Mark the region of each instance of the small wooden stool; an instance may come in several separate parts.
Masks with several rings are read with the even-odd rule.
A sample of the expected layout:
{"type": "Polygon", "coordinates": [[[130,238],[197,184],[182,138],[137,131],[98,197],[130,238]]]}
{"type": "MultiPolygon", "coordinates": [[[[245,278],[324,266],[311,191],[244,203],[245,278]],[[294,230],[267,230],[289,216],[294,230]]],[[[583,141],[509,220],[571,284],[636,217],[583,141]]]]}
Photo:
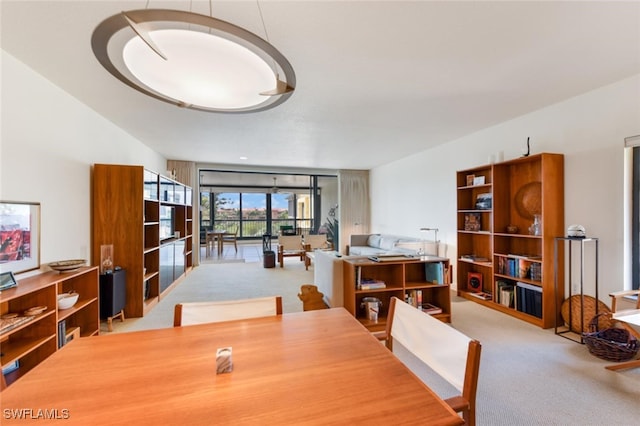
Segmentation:
{"type": "Polygon", "coordinates": [[[108,330],[109,332],[113,331],[112,321],[115,317],[116,318],[120,317],[122,323],[125,319],[124,311],[123,309],[115,315],[111,317],[107,317],[107,322],[108,330]]]}
{"type": "Polygon", "coordinates": [[[310,284],[303,284],[301,287],[301,293],[297,296],[303,303],[303,311],[325,309],[329,309],[323,299],[324,294],[318,291],[317,286],[310,284]]]}

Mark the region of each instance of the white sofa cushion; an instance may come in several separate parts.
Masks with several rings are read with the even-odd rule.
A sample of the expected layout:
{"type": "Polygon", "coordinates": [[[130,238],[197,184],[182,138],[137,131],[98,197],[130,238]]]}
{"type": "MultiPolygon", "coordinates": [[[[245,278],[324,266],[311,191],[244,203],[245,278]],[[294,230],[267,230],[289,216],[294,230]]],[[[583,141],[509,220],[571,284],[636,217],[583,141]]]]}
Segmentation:
{"type": "Polygon", "coordinates": [[[380,248],[381,239],[381,235],[377,234],[373,234],[368,237],[367,244],[370,247],[376,248],[380,248]]]}
{"type": "Polygon", "coordinates": [[[389,251],[393,250],[395,246],[398,241],[398,237],[388,236],[382,236],[380,241],[379,248],[385,250],[389,251]]]}

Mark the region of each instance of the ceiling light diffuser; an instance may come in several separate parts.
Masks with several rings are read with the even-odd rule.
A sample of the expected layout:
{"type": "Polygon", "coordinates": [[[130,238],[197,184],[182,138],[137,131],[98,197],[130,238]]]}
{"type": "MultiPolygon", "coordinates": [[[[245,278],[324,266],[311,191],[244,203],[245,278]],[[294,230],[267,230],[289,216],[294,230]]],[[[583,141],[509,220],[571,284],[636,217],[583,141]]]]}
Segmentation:
{"type": "Polygon", "coordinates": [[[290,63],[276,48],[260,37],[233,24],[209,16],[180,11],[155,9],[147,9],[123,12],[105,19],[94,31],[91,42],[94,53],[99,62],[114,76],[131,87],[149,96],[181,107],[212,112],[243,113],[265,110],[280,104],[290,97],[295,87],[295,74],[290,63]]]}

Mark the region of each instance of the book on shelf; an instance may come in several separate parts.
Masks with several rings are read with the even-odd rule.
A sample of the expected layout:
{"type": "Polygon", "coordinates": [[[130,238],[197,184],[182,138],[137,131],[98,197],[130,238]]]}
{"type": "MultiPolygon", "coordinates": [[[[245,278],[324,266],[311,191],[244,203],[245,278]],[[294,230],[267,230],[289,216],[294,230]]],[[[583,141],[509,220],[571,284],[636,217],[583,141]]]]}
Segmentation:
{"type": "Polygon", "coordinates": [[[67,337],[67,327],[66,322],[67,321],[63,320],[58,322],[58,333],[57,337],[58,343],[58,348],[62,348],[67,342],[66,335],[67,337]]]}
{"type": "Polygon", "coordinates": [[[525,259],[530,260],[541,260],[543,256],[531,254],[517,254],[509,253],[507,256],[509,257],[525,259]]]}
{"type": "Polygon", "coordinates": [[[508,257],[500,257],[498,260],[498,273],[503,275],[507,275],[511,277],[518,278],[530,278],[531,274],[531,267],[535,262],[530,261],[525,257],[514,257],[510,256],[508,257]]]}
{"type": "Polygon", "coordinates": [[[521,282],[517,282],[516,287],[516,309],[521,312],[541,318],[542,318],[542,288],[538,286],[521,282]]]}
{"type": "Polygon", "coordinates": [[[442,313],[442,309],[439,307],[430,303],[424,303],[420,305],[419,304],[419,309],[431,315],[442,313]]]}
{"type": "Polygon", "coordinates": [[[445,284],[445,270],[443,262],[428,262],[424,264],[425,266],[425,280],[430,283],[435,284],[445,284]]]}
{"type": "Polygon", "coordinates": [[[395,254],[381,254],[367,257],[374,262],[387,262],[407,260],[416,259],[420,258],[411,255],[395,254]]]}
{"type": "Polygon", "coordinates": [[[422,304],[422,290],[417,290],[413,289],[415,290],[410,290],[406,293],[405,294],[405,302],[413,306],[414,307],[419,308],[422,304]]]}
{"type": "Polygon", "coordinates": [[[35,318],[34,316],[19,316],[11,317],[9,316],[4,318],[0,318],[0,335],[5,333],[35,318]]]}
{"type": "Polygon", "coordinates": [[[512,308],[514,307],[514,291],[515,286],[512,282],[500,280],[496,281],[496,285],[497,303],[501,304],[504,306],[512,308]]]}
{"type": "Polygon", "coordinates": [[[461,260],[471,262],[486,263],[491,261],[488,258],[471,254],[461,255],[461,260]]]}
{"type": "Polygon", "coordinates": [[[480,292],[470,292],[468,294],[479,299],[484,300],[492,300],[492,296],[490,293],[480,292]]]}
{"type": "Polygon", "coordinates": [[[358,285],[358,289],[361,290],[366,290],[381,289],[386,288],[386,283],[383,281],[374,279],[364,278],[360,280],[360,284],[358,285]]]}

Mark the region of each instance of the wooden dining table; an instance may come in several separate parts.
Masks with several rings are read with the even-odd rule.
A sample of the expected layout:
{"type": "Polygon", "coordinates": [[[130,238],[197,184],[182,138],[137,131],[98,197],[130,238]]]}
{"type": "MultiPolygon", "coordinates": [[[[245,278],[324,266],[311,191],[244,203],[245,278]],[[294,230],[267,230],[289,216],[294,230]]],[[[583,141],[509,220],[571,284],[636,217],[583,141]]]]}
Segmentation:
{"type": "Polygon", "coordinates": [[[103,425],[125,425],[268,424],[277,425],[350,424],[412,424],[447,425],[462,424],[462,420],[446,403],[424,384],[342,307],[244,320],[105,335],[77,339],[57,352],[5,389],[0,395],[2,424],[42,423],[43,413],[65,420],[60,424],[103,425]],[[216,375],[216,350],[224,347],[232,347],[233,371],[216,375]]]}
{"type": "Polygon", "coordinates": [[[226,230],[217,230],[213,229],[215,230],[210,230],[206,232],[206,257],[210,257],[210,249],[213,245],[213,243],[217,243],[217,253],[220,258],[223,252],[223,247],[222,240],[223,236],[227,233],[226,230]]]}

